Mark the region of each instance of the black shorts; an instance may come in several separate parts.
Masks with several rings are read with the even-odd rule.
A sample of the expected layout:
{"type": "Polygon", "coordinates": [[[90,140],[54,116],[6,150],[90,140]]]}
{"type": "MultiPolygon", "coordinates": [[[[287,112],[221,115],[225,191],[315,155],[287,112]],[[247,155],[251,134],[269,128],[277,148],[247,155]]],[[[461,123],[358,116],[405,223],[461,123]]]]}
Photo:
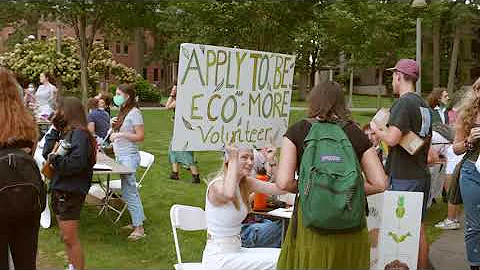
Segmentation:
{"type": "Polygon", "coordinates": [[[57,217],[61,220],[65,221],[70,220],[80,220],[80,213],[84,203],[86,195],[76,193],[54,190],[52,192],[52,207],[53,211],[57,217]]]}

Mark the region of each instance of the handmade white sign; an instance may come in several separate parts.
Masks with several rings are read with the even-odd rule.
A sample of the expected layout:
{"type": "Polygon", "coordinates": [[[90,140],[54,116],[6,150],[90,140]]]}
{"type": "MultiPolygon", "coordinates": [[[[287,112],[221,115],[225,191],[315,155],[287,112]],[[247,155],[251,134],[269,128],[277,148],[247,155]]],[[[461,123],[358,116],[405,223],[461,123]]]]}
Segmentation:
{"type": "Polygon", "coordinates": [[[238,147],[258,147],[270,145],[279,146],[283,134],[287,130],[295,62],[295,56],[282,54],[196,44],[184,44],[180,45],[175,121],[172,146],[173,150],[199,151],[204,150],[221,150],[226,145],[233,141],[238,147]]]}
{"type": "Polygon", "coordinates": [[[409,192],[387,191],[384,193],[373,195],[367,197],[369,208],[369,215],[367,220],[371,244],[371,269],[417,269],[417,265],[421,219],[421,215],[423,199],[423,193],[417,192],[409,192]]]}

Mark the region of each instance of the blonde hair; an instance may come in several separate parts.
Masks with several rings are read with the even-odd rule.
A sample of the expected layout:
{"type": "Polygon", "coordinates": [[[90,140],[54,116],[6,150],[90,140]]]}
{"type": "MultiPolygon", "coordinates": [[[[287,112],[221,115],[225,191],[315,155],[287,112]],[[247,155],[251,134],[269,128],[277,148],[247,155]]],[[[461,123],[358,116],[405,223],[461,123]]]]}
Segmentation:
{"type": "Polygon", "coordinates": [[[470,133],[471,128],[473,128],[476,122],[478,113],[480,112],[480,93],[476,95],[476,92],[480,92],[480,76],[475,82],[472,87],[472,89],[468,91],[462,101],[462,104],[459,111],[460,111],[458,119],[456,128],[462,131],[466,138],[470,133]]]}
{"type": "MultiPolygon", "coordinates": [[[[244,177],[239,181],[240,196],[243,202],[246,206],[248,211],[250,209],[249,196],[251,192],[250,187],[249,189],[248,183],[244,177]]],[[[228,168],[228,160],[224,160],[222,168],[217,172],[215,176],[211,177],[208,178],[210,179],[214,179],[210,181],[213,181],[224,182],[225,174],[228,168]]],[[[235,194],[235,198],[233,201],[234,207],[235,205],[236,210],[240,210],[240,197],[239,199],[236,193],[235,194]]]]}

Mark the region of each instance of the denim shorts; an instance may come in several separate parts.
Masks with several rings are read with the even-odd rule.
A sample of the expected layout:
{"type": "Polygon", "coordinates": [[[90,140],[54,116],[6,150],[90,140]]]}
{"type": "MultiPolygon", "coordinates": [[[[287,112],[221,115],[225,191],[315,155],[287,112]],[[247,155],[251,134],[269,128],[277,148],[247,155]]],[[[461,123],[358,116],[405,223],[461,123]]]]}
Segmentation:
{"type": "Polygon", "coordinates": [[[80,215],[85,199],[86,195],[63,191],[53,190],[52,193],[52,208],[54,213],[59,219],[63,221],[74,220],[80,220],[80,215]]]}
{"type": "Polygon", "coordinates": [[[430,182],[426,180],[422,179],[397,179],[389,178],[389,190],[396,191],[420,192],[422,192],[424,196],[423,195],[422,215],[422,222],[426,215],[427,203],[429,198],[430,190],[430,182]]]}

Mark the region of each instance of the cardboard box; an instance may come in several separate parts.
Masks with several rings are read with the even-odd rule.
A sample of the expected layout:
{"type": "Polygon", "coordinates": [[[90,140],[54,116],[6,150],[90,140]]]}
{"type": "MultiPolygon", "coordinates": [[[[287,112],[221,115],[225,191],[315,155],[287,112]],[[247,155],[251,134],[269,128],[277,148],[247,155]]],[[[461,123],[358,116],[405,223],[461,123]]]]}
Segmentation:
{"type": "Polygon", "coordinates": [[[424,140],[414,133],[415,132],[410,131],[400,139],[399,145],[403,147],[410,155],[415,155],[418,150],[422,148],[425,142],[425,140],[424,140]]]}

